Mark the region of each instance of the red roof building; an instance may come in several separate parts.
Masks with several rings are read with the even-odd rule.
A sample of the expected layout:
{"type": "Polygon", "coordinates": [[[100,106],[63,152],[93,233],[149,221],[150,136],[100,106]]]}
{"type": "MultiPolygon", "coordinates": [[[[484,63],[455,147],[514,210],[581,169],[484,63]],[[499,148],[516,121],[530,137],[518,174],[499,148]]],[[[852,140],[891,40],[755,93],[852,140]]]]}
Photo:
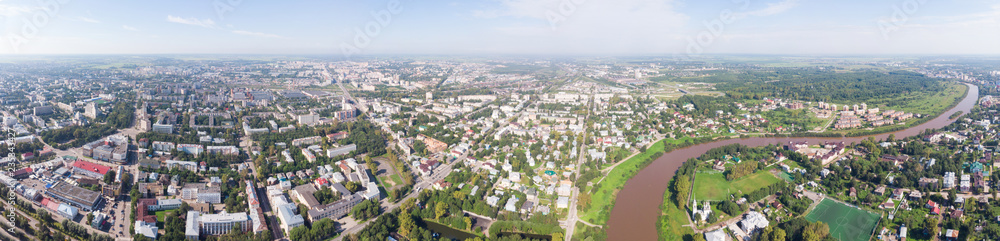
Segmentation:
{"type": "Polygon", "coordinates": [[[74,171],[78,174],[89,176],[97,178],[102,178],[109,171],[111,167],[101,165],[82,160],[77,160],[73,165],[74,171]]]}

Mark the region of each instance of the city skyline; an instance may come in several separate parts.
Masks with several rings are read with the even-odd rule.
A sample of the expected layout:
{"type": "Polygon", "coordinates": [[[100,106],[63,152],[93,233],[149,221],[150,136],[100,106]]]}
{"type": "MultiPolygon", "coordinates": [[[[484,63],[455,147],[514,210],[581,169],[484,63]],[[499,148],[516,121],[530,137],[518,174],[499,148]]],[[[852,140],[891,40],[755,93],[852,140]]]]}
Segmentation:
{"type": "Polygon", "coordinates": [[[0,3],[0,54],[330,54],[344,56],[399,54],[428,55],[638,55],[765,54],[811,55],[824,54],[1000,54],[1000,46],[994,43],[1000,36],[1000,4],[986,1],[880,1],[876,3],[857,1],[827,2],[792,0],[762,1],[740,0],[712,2],[628,0],[624,1],[514,0],[465,2],[445,1],[299,2],[206,1],[139,2],[117,1],[82,2],[53,0],[45,2],[7,0],[0,3]]]}

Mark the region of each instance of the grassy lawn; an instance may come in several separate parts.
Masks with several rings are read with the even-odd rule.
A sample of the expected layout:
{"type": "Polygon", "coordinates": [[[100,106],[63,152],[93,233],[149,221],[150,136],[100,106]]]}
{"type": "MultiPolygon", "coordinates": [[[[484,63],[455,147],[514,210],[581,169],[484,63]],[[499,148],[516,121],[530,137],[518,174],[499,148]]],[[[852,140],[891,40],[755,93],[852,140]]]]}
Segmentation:
{"type": "Polygon", "coordinates": [[[700,200],[724,200],[728,198],[729,194],[733,191],[729,182],[725,178],[723,173],[698,172],[695,177],[693,198],[700,200]]]}
{"type": "Polygon", "coordinates": [[[689,224],[685,211],[678,209],[671,201],[671,193],[669,189],[665,193],[664,202],[661,206],[661,215],[657,222],[659,240],[683,240],[684,235],[693,234],[693,230],[689,227],[683,227],[681,226],[689,224]]]}
{"type": "Polygon", "coordinates": [[[608,173],[606,177],[599,186],[598,189],[592,192],[591,203],[591,207],[586,211],[578,214],[584,220],[596,225],[603,225],[606,223],[615,200],[617,192],[625,185],[626,181],[636,174],[644,165],[644,161],[657,151],[663,152],[664,146],[662,141],[658,141],[644,152],[626,160],[608,173]]]}
{"type": "Polygon", "coordinates": [[[775,183],[781,180],[766,171],[758,171],[756,173],[743,177],[732,182],[727,181],[723,173],[700,172],[696,174],[694,190],[694,198],[701,200],[712,200],[719,201],[728,199],[729,195],[740,192],[746,194],[775,183]]]}
{"type": "Polygon", "coordinates": [[[390,177],[392,181],[398,185],[403,183],[402,179],[400,178],[398,174],[394,174],[390,177]]]}
{"type": "Polygon", "coordinates": [[[161,223],[165,222],[165,218],[166,214],[169,210],[163,210],[155,212],[155,214],[157,221],[161,223]]]}

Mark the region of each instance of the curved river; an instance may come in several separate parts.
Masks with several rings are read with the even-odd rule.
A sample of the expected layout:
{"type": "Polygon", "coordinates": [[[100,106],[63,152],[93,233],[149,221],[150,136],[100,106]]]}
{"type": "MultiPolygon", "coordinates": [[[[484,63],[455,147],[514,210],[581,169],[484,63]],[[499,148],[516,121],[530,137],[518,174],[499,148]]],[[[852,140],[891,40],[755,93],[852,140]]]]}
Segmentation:
{"type": "MultiPolygon", "coordinates": [[[[814,137],[777,137],[767,138],[763,137],[740,139],[730,139],[696,145],[675,150],[665,154],[637,173],[634,177],[627,181],[622,190],[618,193],[614,208],[611,212],[607,225],[608,240],[658,240],[658,234],[656,224],[660,212],[659,207],[663,200],[663,195],[668,187],[668,182],[674,175],[682,163],[690,158],[695,158],[713,148],[737,143],[753,147],[784,143],[792,141],[807,141],[811,143],[817,143],[825,141],[842,141],[846,143],[858,142],[870,136],[860,137],[830,138],[814,137]]],[[[955,107],[929,121],[915,127],[890,133],[874,135],[876,139],[884,139],[890,134],[894,134],[898,138],[902,138],[916,135],[926,129],[935,129],[943,127],[953,122],[948,117],[957,111],[969,112],[978,99],[978,87],[967,83],[969,87],[967,96],[955,107]]]]}

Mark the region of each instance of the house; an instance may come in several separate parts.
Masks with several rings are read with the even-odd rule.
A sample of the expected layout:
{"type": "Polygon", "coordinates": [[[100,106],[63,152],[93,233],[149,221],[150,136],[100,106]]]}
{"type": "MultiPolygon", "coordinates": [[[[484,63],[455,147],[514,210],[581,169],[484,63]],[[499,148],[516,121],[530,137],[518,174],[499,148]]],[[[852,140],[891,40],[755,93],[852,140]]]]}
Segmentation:
{"type": "Polygon", "coordinates": [[[918,200],[922,198],[923,196],[921,192],[917,190],[914,190],[910,192],[909,197],[912,200],[918,200]]]}
{"type": "Polygon", "coordinates": [[[950,213],[949,216],[951,218],[961,219],[964,214],[964,211],[960,209],[956,210],[955,210],[950,213]]]}
{"type": "Polygon", "coordinates": [[[563,196],[559,196],[561,197],[557,198],[557,208],[563,209],[568,208],[569,204],[569,200],[568,197],[563,196]]]}
{"type": "Polygon", "coordinates": [[[947,229],[944,234],[946,240],[951,241],[957,241],[959,237],[959,230],[947,229]]]}
{"type": "Polygon", "coordinates": [[[962,174],[961,177],[959,187],[959,191],[964,192],[970,192],[971,188],[971,175],[966,174],[962,174]]]}
{"type": "Polygon", "coordinates": [[[923,177],[919,179],[918,183],[921,188],[930,188],[937,189],[938,187],[938,179],[936,178],[929,178],[923,177]]]}
{"type": "Polygon", "coordinates": [[[728,234],[725,233],[722,228],[713,231],[707,232],[704,234],[705,238],[706,241],[728,241],[728,234]]]}
{"type": "Polygon", "coordinates": [[[754,211],[749,211],[744,217],[744,219],[738,222],[738,226],[746,233],[750,234],[756,231],[756,230],[765,228],[770,224],[766,217],[762,214],[758,212],[754,211]]]}
{"type": "Polygon", "coordinates": [[[717,161],[716,161],[714,166],[713,164],[713,169],[717,171],[724,172],[725,170],[725,162],[721,161],[717,161]]]}
{"type": "Polygon", "coordinates": [[[881,196],[885,194],[886,188],[885,184],[875,189],[873,193],[881,196]]]}
{"type": "Polygon", "coordinates": [[[904,191],[901,189],[897,189],[893,190],[893,198],[897,199],[901,199],[904,198],[904,191]]]}
{"type": "Polygon", "coordinates": [[[941,212],[940,208],[938,204],[934,202],[929,200],[927,204],[924,206],[930,209],[930,213],[934,215],[941,214],[941,212]]]}
{"type": "Polygon", "coordinates": [[[943,182],[943,188],[947,189],[949,188],[953,188],[957,185],[955,183],[956,179],[956,175],[955,172],[945,172],[943,182]]]}

